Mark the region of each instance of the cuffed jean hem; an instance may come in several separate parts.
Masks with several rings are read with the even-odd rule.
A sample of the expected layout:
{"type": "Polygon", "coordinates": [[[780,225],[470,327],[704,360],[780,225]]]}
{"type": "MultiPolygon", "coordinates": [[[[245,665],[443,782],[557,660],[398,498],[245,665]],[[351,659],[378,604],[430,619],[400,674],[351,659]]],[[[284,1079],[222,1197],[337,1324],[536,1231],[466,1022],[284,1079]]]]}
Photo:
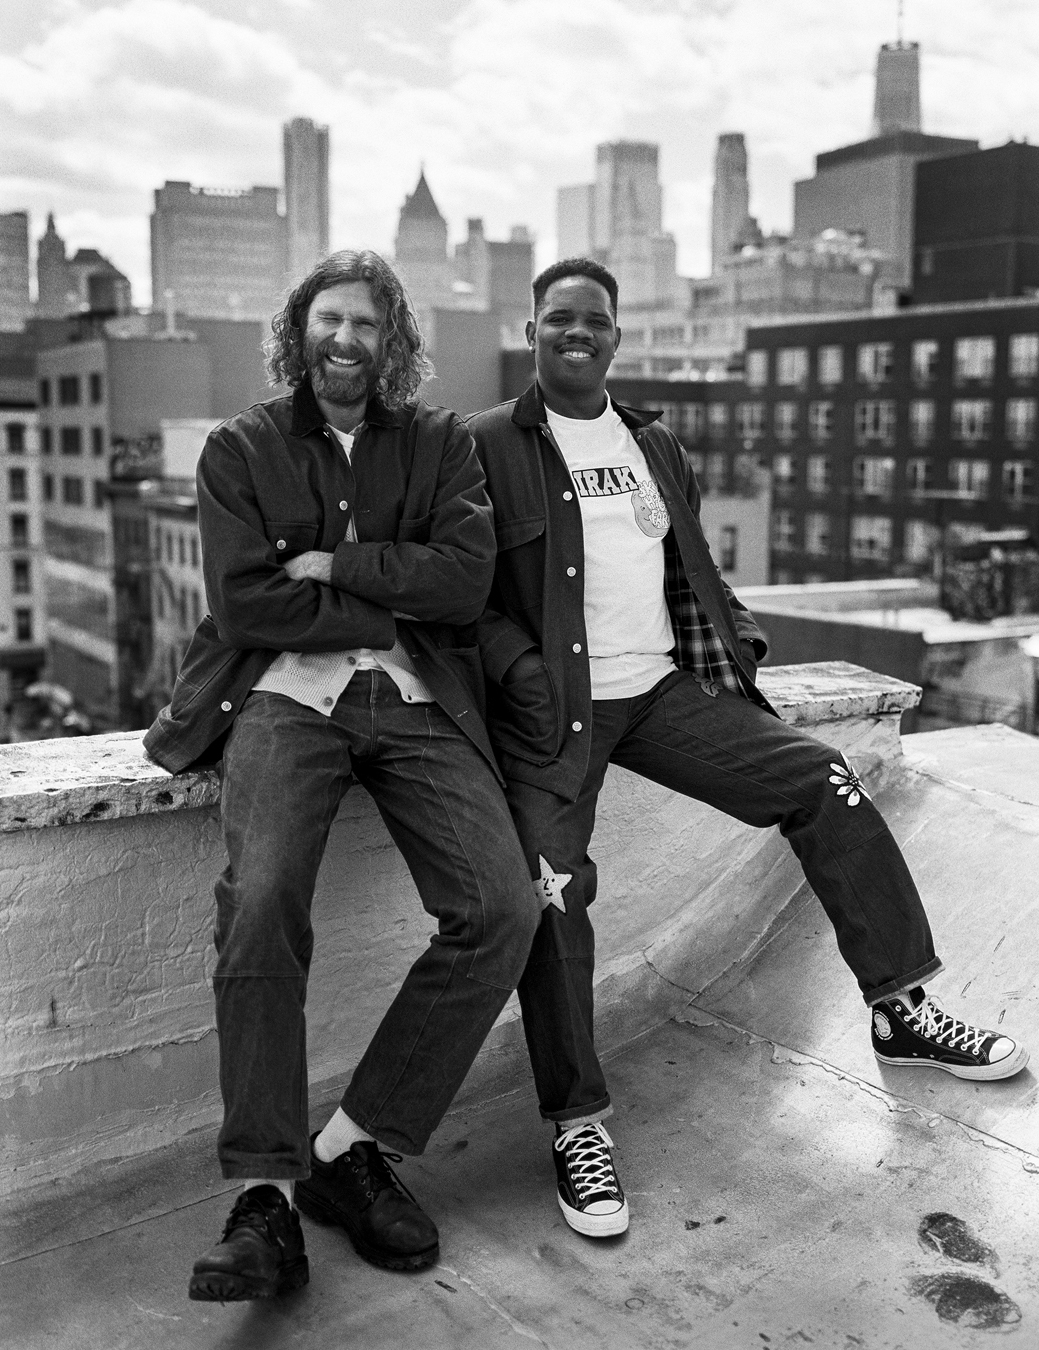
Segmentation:
{"type": "Polygon", "coordinates": [[[348,1091],[340,1101],[340,1107],[353,1123],[375,1138],[378,1143],[408,1156],[419,1156],[423,1154],[432,1130],[420,1141],[415,1141],[410,1137],[384,1125],[376,1124],[375,1117],[351,1097],[348,1091]]]}
{"type": "Polygon", "coordinates": [[[906,993],[945,970],[942,960],[936,957],[915,971],[891,981],[870,992],[863,995],[866,1005],[872,1007],[877,1003],[901,993],[906,993]]]}
{"type": "Polygon", "coordinates": [[[542,1120],[571,1127],[600,1122],[613,1114],[613,1108],[608,1096],[599,1102],[555,1112],[546,1111],[539,1108],[542,1120]]]}

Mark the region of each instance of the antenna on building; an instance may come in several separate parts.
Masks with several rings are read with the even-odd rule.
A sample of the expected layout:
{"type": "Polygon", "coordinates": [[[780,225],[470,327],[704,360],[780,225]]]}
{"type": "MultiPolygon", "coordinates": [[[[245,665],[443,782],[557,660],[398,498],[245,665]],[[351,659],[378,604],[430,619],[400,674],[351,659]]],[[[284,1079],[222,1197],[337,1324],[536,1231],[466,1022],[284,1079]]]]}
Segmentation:
{"type": "Polygon", "coordinates": [[[903,41],[904,0],[898,0],[897,9],[897,41],[900,47],[903,41]]]}

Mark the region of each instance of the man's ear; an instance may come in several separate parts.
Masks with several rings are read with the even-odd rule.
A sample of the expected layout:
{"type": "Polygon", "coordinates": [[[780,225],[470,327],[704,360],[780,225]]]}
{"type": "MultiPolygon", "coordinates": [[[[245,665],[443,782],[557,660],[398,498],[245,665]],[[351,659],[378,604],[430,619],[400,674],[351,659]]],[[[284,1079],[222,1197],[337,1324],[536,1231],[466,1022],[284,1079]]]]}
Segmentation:
{"type": "Polygon", "coordinates": [[[533,350],[535,343],[536,326],[534,320],[528,320],[525,326],[525,336],[529,347],[533,350]]]}
{"type": "Polygon", "coordinates": [[[616,353],[620,346],[622,333],[620,327],[615,327],[615,342],[614,353],[616,353]]]}

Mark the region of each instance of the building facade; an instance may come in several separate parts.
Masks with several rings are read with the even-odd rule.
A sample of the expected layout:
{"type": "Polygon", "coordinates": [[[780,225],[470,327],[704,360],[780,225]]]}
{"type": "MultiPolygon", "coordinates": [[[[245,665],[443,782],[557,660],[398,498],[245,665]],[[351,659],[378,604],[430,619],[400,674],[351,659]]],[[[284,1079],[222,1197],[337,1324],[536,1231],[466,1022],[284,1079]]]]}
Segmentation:
{"type": "Polygon", "coordinates": [[[329,251],[329,131],[327,126],[318,126],[308,118],[295,118],[283,126],[283,141],[288,277],[292,285],[302,279],[329,251]]]}
{"type": "Polygon", "coordinates": [[[0,671],[0,725],[7,723],[7,710],[27,686],[41,677],[46,657],[43,604],[41,498],[36,410],[31,402],[0,397],[0,452],[4,459],[0,483],[0,671]]]}
{"type": "Polygon", "coordinates": [[[21,331],[31,312],[29,261],[29,223],[27,211],[0,213],[0,331],[21,331]]]}
{"type": "Polygon", "coordinates": [[[286,220],[278,211],[279,190],[275,187],[256,186],[241,191],[196,187],[187,182],[167,180],[164,187],[155,190],[155,209],[151,219],[151,253],[153,304],[159,310],[171,291],[172,305],[179,314],[201,318],[268,321],[281,307],[289,278],[286,266],[286,220]]]}
{"type": "Polygon", "coordinates": [[[742,133],[723,133],[719,137],[715,156],[711,230],[711,272],[716,275],[728,260],[745,245],[762,243],[762,237],[756,221],[750,214],[748,164],[745,139],[742,133]]]}

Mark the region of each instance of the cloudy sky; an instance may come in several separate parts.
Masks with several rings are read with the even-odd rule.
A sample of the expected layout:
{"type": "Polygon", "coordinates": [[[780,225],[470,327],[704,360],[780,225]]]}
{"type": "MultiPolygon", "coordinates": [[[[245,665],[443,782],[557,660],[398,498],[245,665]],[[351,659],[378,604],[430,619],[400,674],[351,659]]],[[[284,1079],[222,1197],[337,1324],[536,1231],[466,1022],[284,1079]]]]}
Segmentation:
{"type": "MultiPolygon", "coordinates": [[[[148,218],[154,188],[170,177],[223,188],[281,181],[281,122],[299,114],[331,125],[332,243],[392,249],[397,213],[422,164],[456,241],[469,215],[482,215],[492,238],[523,222],[537,233],[539,263],[553,260],[555,187],[591,179],[595,144],[624,137],[659,141],[667,227],[678,236],[680,270],[693,275],[706,270],[712,156],[719,131],[744,131],[750,152],[752,208],[768,229],[790,225],[793,179],[811,174],[814,153],[868,136],[876,47],[895,36],[897,0],[439,0],[0,0],[0,211],[30,209],[36,236],[51,209],[70,247],[97,246],[130,275],[139,304],[149,300],[148,218]]],[[[1011,137],[1039,139],[1039,4],[1034,0],[905,0],[905,36],[921,42],[924,129],[999,144],[1011,137]]]]}

